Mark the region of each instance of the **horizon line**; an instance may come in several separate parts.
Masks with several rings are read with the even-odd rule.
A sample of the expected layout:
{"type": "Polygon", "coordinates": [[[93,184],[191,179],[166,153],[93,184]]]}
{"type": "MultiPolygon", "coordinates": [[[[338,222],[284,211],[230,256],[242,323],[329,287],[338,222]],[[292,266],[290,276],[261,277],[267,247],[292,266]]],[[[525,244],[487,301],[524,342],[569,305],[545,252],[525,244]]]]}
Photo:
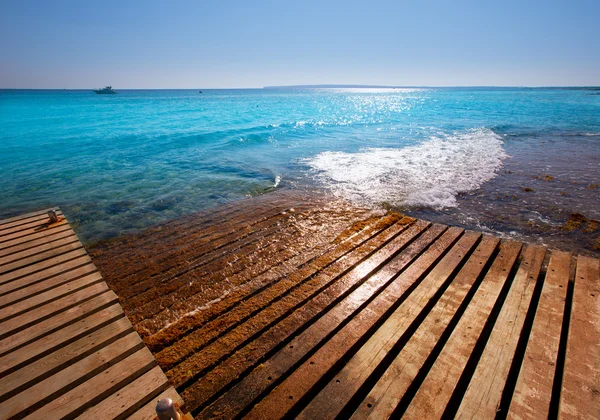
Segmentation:
{"type": "MultiPolygon", "coordinates": [[[[308,89],[329,88],[371,88],[390,89],[431,88],[530,88],[534,89],[553,88],[600,88],[600,85],[380,85],[346,84],[301,84],[299,85],[267,85],[260,87],[189,87],[182,88],[154,87],[141,87],[135,88],[123,87],[118,89],[123,90],[221,90],[251,90],[277,89],[304,88],[308,89]]],[[[80,87],[74,88],[52,87],[37,88],[25,87],[0,87],[0,90],[64,90],[68,91],[83,90],[94,90],[99,89],[96,87],[80,87]]]]}

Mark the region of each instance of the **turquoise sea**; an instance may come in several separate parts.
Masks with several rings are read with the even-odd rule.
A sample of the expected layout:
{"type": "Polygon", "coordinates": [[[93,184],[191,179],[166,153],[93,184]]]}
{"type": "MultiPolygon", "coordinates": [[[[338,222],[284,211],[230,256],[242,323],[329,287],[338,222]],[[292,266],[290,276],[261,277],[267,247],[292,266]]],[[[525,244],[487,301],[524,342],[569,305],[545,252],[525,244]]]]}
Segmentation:
{"type": "Polygon", "coordinates": [[[600,217],[600,162],[600,90],[596,88],[533,89],[529,88],[301,89],[199,90],[119,90],[117,95],[97,95],[90,90],[0,90],[0,218],[59,205],[86,243],[113,237],[229,201],[278,189],[315,189],[369,207],[393,207],[418,216],[544,242],[574,211],[594,220],[600,217]]]}

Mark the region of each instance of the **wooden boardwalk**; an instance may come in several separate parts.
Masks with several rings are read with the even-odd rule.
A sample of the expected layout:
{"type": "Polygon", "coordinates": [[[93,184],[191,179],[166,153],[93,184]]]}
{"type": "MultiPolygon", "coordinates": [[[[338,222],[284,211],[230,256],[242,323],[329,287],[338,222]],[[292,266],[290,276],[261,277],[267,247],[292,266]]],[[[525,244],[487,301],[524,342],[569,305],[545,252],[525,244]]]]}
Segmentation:
{"type": "Polygon", "coordinates": [[[277,206],[245,208],[243,204],[183,222],[174,222],[148,233],[110,243],[90,252],[107,280],[121,298],[126,312],[196,419],[211,418],[408,418],[413,419],[458,418],[600,418],[600,287],[599,260],[489,236],[391,214],[375,217],[356,214],[345,217],[343,211],[277,206]]]}
{"type": "Polygon", "coordinates": [[[166,395],[181,404],[180,398],[124,314],[116,295],[109,289],[61,212],[57,210],[59,221],[51,224],[45,211],[25,215],[0,221],[0,419],[61,419],[65,418],[98,419],[154,419],[154,408],[158,399],[166,395]]]}

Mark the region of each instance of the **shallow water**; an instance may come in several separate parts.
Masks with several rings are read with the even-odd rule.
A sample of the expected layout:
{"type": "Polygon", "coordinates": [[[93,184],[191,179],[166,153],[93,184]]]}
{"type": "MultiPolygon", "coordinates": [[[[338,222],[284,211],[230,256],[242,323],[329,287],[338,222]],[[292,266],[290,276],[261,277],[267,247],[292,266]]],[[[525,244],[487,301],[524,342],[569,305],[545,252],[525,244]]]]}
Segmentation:
{"type": "Polygon", "coordinates": [[[0,218],[59,204],[85,243],[113,237],[233,200],[278,189],[317,189],[368,207],[394,207],[419,216],[541,242],[556,237],[558,244],[594,251],[594,232],[567,232],[561,228],[573,212],[598,220],[600,189],[592,187],[600,182],[600,97],[594,89],[279,89],[184,91],[153,90],[124,90],[115,95],[97,95],[90,91],[0,91],[0,172],[3,182],[0,192],[0,218]]]}

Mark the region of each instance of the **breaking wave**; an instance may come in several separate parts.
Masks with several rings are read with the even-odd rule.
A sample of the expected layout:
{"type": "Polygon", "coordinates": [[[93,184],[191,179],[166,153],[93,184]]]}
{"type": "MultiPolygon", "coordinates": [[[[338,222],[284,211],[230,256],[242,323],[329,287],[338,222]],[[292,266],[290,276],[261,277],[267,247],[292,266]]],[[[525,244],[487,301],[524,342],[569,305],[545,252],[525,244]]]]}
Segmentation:
{"type": "Polygon", "coordinates": [[[372,206],[387,203],[397,206],[430,207],[437,209],[457,206],[456,198],[458,194],[475,190],[494,177],[497,171],[508,156],[504,150],[501,137],[486,127],[440,137],[433,137],[419,144],[399,149],[383,148],[369,148],[356,153],[334,152],[323,152],[302,162],[311,168],[317,180],[336,195],[350,200],[360,205],[372,206]]]}

